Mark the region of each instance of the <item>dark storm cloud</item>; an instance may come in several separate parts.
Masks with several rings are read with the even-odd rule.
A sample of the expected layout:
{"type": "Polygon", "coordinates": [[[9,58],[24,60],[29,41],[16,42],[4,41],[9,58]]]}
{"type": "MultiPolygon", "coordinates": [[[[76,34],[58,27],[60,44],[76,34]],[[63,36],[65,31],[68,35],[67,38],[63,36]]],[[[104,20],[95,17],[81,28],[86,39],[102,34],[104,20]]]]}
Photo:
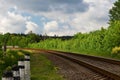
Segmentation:
{"type": "Polygon", "coordinates": [[[69,13],[80,12],[84,12],[88,10],[89,8],[89,4],[86,3],[82,0],[8,0],[9,2],[10,3],[15,5],[19,8],[23,10],[26,10],[36,12],[46,12],[55,11],[59,11],[65,13],[69,13]]]}

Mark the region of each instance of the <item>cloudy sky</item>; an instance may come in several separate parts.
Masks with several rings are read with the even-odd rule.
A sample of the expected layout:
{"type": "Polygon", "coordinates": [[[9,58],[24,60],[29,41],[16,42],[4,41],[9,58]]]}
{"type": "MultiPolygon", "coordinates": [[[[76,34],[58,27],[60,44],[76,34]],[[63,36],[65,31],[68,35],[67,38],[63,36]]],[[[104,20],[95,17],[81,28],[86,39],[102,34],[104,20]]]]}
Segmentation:
{"type": "Polygon", "coordinates": [[[55,35],[55,34],[60,36],[65,35],[72,35],[78,32],[82,32],[82,33],[96,30],[100,29],[102,27],[108,28],[108,24],[107,23],[109,19],[108,14],[109,9],[113,6],[113,3],[117,0],[0,0],[0,33],[4,33],[8,32],[13,33],[29,33],[27,32],[32,31],[35,33],[40,34],[55,35]]]}

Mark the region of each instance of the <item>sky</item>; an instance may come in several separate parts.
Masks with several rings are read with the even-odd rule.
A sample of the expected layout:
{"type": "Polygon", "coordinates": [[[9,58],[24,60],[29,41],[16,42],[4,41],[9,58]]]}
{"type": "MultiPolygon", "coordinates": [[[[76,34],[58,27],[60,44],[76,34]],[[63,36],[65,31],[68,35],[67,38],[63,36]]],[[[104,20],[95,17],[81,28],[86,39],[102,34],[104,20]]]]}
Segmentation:
{"type": "Polygon", "coordinates": [[[84,33],[101,29],[101,27],[107,28],[108,27],[109,15],[109,9],[111,9],[113,5],[114,2],[118,0],[0,0],[0,33],[5,33],[9,32],[10,33],[24,33],[26,34],[31,31],[37,34],[46,34],[52,36],[56,35],[60,36],[73,35],[79,32],[84,33]]]}

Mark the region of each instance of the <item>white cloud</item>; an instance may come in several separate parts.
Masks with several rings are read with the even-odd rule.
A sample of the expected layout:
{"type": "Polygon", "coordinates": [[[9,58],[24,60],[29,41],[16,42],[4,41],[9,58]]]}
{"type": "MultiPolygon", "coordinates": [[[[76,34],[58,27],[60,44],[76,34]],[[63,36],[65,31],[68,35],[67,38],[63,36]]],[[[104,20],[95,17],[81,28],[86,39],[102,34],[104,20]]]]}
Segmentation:
{"type": "Polygon", "coordinates": [[[48,23],[44,24],[44,30],[47,32],[52,31],[56,31],[58,29],[58,25],[57,21],[52,21],[50,22],[46,22],[48,23]]]}
{"type": "Polygon", "coordinates": [[[73,18],[73,19],[68,22],[72,27],[75,27],[73,28],[77,31],[75,32],[87,32],[95,30],[101,29],[101,27],[103,27],[107,28],[108,26],[107,21],[108,23],[109,18],[108,13],[109,13],[109,9],[112,7],[112,3],[114,3],[109,1],[111,0],[99,0],[101,1],[95,0],[83,0],[87,2],[88,2],[90,6],[88,11],[84,13],[76,13],[73,18]]]}
{"type": "Polygon", "coordinates": [[[101,29],[99,28],[104,27],[106,28],[108,26],[107,23],[109,19],[108,14],[109,9],[113,6],[113,2],[117,1],[115,0],[60,0],[61,1],[56,0],[52,0],[52,2],[43,0],[36,1],[28,0],[30,1],[24,0],[19,1],[13,0],[0,0],[1,1],[0,6],[0,32],[8,32],[15,33],[13,32],[19,33],[24,32],[26,33],[31,30],[36,33],[46,33],[50,35],[55,35],[53,34],[60,35],[72,35],[78,32],[88,32],[94,30],[101,29]],[[42,23],[45,25],[42,26],[35,22],[29,21],[35,17],[29,16],[26,17],[21,14],[22,13],[27,13],[33,15],[42,16],[46,18],[42,19],[41,17],[42,23]],[[82,12],[82,7],[84,6],[84,10],[82,12]],[[56,7],[52,7],[56,5],[59,5],[56,7]],[[43,27],[43,29],[39,29],[42,27],[43,27]],[[26,2],[28,3],[26,6],[26,2]],[[81,4],[83,5],[83,6],[79,5],[81,4]],[[81,3],[79,4],[78,1],[81,3]],[[49,9],[48,6],[50,6],[50,7],[49,9]],[[38,3],[41,2],[40,4],[38,3]],[[12,10],[14,11],[9,11],[12,10]],[[76,4],[77,2],[77,6],[76,4]],[[48,3],[49,5],[47,5],[48,3]],[[51,7],[50,5],[52,5],[51,7]],[[69,10],[68,8],[69,6],[69,10]],[[45,4],[42,4],[43,3],[45,4]],[[40,5],[41,4],[43,5],[40,5]],[[71,8],[72,7],[74,8],[71,8]],[[72,11],[74,12],[71,12],[72,11]]]}
{"type": "Polygon", "coordinates": [[[2,17],[0,20],[0,32],[5,33],[9,32],[12,33],[26,33],[30,31],[33,31],[35,33],[39,33],[37,34],[41,33],[40,27],[35,23],[31,21],[29,21],[30,17],[29,16],[27,17],[23,17],[22,15],[14,13],[15,12],[8,12],[6,17],[2,17]]]}
{"type": "Polygon", "coordinates": [[[8,3],[8,2],[4,0],[0,0],[0,33],[5,33],[9,32],[10,33],[23,33],[27,32],[27,31],[32,29],[34,31],[32,32],[39,33],[38,30],[39,30],[38,25],[31,21],[30,22],[31,16],[22,16],[22,11],[20,11],[18,7],[17,8],[16,4],[13,5],[8,3]]]}
{"type": "Polygon", "coordinates": [[[85,0],[83,1],[89,4],[89,10],[85,11],[87,12],[81,13],[77,12],[72,14],[64,14],[58,11],[48,12],[50,13],[45,13],[43,12],[39,14],[41,14],[48,18],[58,21],[56,22],[60,24],[66,24],[63,26],[59,25],[60,28],[58,28],[60,29],[55,31],[57,32],[52,32],[51,34],[55,33],[58,34],[58,32],[61,36],[60,32],[61,34],[61,30],[66,35],[70,34],[70,30],[72,34],[73,32],[73,34],[79,32],[87,32],[95,30],[101,29],[101,27],[107,28],[108,26],[107,21],[108,23],[109,18],[108,13],[109,13],[109,9],[113,6],[113,2],[117,1],[115,0],[99,0],[101,1],[95,0],[85,0]],[[67,30],[63,28],[67,23],[70,26],[68,30],[67,28],[67,30]],[[65,33],[66,32],[68,33],[65,33]]]}
{"type": "Polygon", "coordinates": [[[30,31],[34,32],[35,33],[39,33],[37,34],[41,33],[41,29],[40,28],[36,23],[29,21],[27,22],[26,23],[26,28],[27,28],[25,32],[26,34],[30,31]]]}
{"type": "Polygon", "coordinates": [[[22,33],[24,32],[26,28],[25,29],[25,24],[26,18],[18,14],[13,13],[9,12],[8,12],[6,17],[4,17],[1,19],[0,20],[0,32],[4,33],[8,32],[13,33],[17,32],[19,33],[23,32],[22,33]]]}
{"type": "Polygon", "coordinates": [[[46,33],[48,35],[52,36],[57,35],[62,36],[67,35],[71,35],[75,34],[75,30],[70,28],[69,25],[64,25],[66,24],[60,25],[63,23],[57,23],[60,21],[49,21],[51,22],[46,22],[48,23],[44,24],[44,33],[46,33]]]}

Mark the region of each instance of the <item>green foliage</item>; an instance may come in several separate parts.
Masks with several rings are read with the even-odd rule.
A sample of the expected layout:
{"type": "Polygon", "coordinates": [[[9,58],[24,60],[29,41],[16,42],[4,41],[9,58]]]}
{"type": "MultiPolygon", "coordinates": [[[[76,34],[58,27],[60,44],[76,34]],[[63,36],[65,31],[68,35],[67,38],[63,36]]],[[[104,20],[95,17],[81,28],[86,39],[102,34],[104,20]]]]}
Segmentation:
{"type": "Polygon", "coordinates": [[[111,23],[110,26],[107,31],[105,37],[103,41],[104,41],[104,45],[107,47],[104,49],[108,49],[110,52],[112,49],[113,48],[116,46],[120,46],[120,21],[115,21],[111,23]]]}
{"type": "Polygon", "coordinates": [[[93,32],[88,33],[90,34],[86,33],[82,34],[80,33],[76,34],[73,39],[69,40],[65,40],[63,41],[60,39],[50,39],[42,41],[38,43],[29,44],[28,46],[32,48],[36,48],[51,49],[57,49],[71,51],[76,51],[78,52],[82,50],[86,51],[87,50],[94,50],[98,51],[99,50],[103,50],[103,48],[102,48],[104,43],[103,43],[102,39],[103,41],[105,34],[106,30],[104,29],[100,30],[93,32]]]}
{"type": "Polygon", "coordinates": [[[1,80],[1,76],[4,70],[9,69],[10,69],[12,65],[17,64],[18,59],[24,57],[24,55],[19,55],[18,52],[20,51],[15,51],[7,50],[6,55],[5,54],[4,56],[2,51],[0,51],[0,80],[1,80]]]}
{"type": "Polygon", "coordinates": [[[39,42],[40,41],[40,37],[34,33],[29,33],[27,36],[27,37],[30,42],[31,43],[35,42],[39,42]]]}
{"type": "Polygon", "coordinates": [[[16,46],[23,47],[25,47],[30,43],[32,43],[39,42],[41,38],[40,35],[38,35],[34,33],[30,33],[25,35],[26,34],[15,34],[5,33],[7,34],[2,35],[4,34],[0,34],[0,47],[4,45],[14,46],[12,47],[16,46]]]}
{"type": "Polygon", "coordinates": [[[110,16],[109,14],[110,18],[110,22],[113,21],[111,22],[118,20],[120,20],[120,0],[119,0],[115,2],[113,8],[112,6],[112,10],[111,8],[109,12],[110,16]]]}
{"type": "Polygon", "coordinates": [[[115,54],[119,54],[120,56],[120,47],[115,47],[112,49],[112,53],[115,54]]]}

